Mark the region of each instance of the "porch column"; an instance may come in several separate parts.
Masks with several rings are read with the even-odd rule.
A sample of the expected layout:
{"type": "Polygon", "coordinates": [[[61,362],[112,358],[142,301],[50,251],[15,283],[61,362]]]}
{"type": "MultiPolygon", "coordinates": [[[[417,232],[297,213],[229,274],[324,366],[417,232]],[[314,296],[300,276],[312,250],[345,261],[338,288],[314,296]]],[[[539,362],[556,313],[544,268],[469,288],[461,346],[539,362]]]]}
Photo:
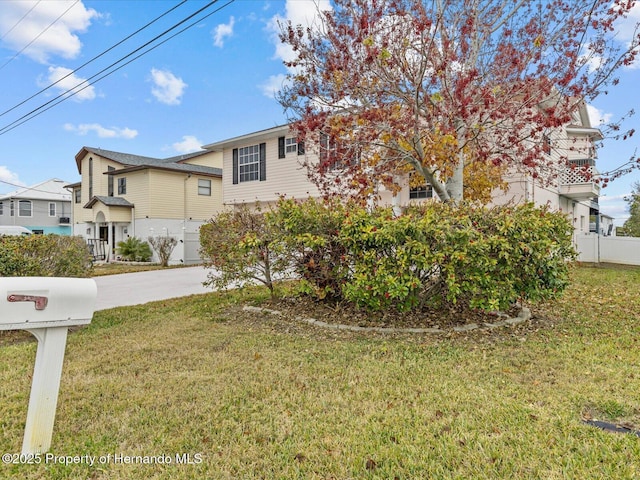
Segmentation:
{"type": "Polygon", "coordinates": [[[108,241],[108,246],[107,244],[108,251],[106,255],[106,262],[110,262],[112,258],[112,253],[114,245],[113,230],[113,222],[108,222],[108,237],[107,235],[108,241]]]}

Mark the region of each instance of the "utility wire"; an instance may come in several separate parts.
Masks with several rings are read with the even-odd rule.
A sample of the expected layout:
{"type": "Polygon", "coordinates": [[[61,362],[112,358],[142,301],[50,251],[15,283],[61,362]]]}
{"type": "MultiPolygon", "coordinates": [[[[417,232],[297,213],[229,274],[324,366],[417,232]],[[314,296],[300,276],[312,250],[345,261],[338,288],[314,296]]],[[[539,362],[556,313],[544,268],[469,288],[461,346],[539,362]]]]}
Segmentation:
{"type": "Polygon", "coordinates": [[[157,36],[143,45],[77,85],[71,88],[37,108],[33,110],[0,129],[0,136],[8,132],[70,98],[112,74],[180,34],[192,27],[201,21],[218,12],[236,0],[230,0],[222,6],[213,11],[201,18],[144,52],[92,82],[89,81],[95,78],[137,52],[141,50],[195,16],[219,1],[220,0],[213,0],[208,4],[157,36]],[[84,87],[80,88],[78,87],[86,83],[84,87]]]}
{"type": "Polygon", "coordinates": [[[38,0],[37,3],[32,6],[12,27],[0,37],[0,41],[2,40],[18,25],[36,8],[38,4],[40,4],[42,0],[38,0]]]}
{"type": "Polygon", "coordinates": [[[1,117],[21,106],[30,100],[41,94],[77,72],[131,38],[139,33],[183,4],[188,0],[183,0],[181,2],[154,19],[125,38],[101,53],[95,56],[83,64],[59,79],[17,104],[1,113],[0,116],[1,117]]]}
{"type": "Polygon", "coordinates": [[[79,2],[79,0],[77,0],[70,6],[59,16],[43,30],[32,40],[24,47],[0,67],[0,71],[8,64],[16,58],[25,50],[30,46],[38,39],[51,27],[79,2]]]}

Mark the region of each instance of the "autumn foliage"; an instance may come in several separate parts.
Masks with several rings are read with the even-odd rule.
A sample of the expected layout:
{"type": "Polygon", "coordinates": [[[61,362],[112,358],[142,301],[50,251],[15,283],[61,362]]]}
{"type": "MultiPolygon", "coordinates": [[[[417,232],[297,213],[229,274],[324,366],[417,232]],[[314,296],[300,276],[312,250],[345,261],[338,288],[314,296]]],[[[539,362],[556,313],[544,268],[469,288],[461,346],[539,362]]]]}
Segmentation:
{"type": "Polygon", "coordinates": [[[280,93],[279,100],[287,108],[298,136],[319,154],[320,162],[308,165],[311,177],[326,194],[338,193],[360,198],[375,193],[380,185],[397,189],[398,179],[411,170],[419,180],[430,182],[440,199],[446,202],[472,198],[486,201],[486,191],[501,186],[505,168],[527,171],[542,182],[551,182],[567,152],[554,159],[544,155],[543,137],[571,121],[571,114],[583,102],[589,102],[617,83],[614,73],[635,60],[640,40],[637,30],[626,44],[615,38],[616,22],[628,16],[634,2],[603,0],[440,1],[400,0],[335,0],[331,11],[321,12],[319,24],[308,28],[293,24],[283,25],[281,40],[293,50],[294,58],[286,64],[291,72],[288,83],[280,93]]]}

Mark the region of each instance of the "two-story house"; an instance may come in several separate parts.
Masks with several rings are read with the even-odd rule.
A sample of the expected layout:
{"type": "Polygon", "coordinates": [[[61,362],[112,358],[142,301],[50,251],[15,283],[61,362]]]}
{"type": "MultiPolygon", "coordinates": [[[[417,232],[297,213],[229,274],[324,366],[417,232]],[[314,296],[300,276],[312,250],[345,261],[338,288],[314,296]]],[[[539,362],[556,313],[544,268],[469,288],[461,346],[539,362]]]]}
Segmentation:
{"type": "Polygon", "coordinates": [[[222,207],[222,154],[209,151],[201,151],[185,155],[161,159],[105,150],[85,146],[75,156],[76,164],[82,180],[67,187],[73,191],[73,233],[84,237],[90,245],[96,258],[108,260],[115,258],[117,243],[131,236],[145,240],[150,236],[173,236],[179,241],[169,261],[173,264],[187,264],[200,262],[198,230],[201,225],[217,213],[222,207]]]}
{"type": "Polygon", "coordinates": [[[27,228],[36,234],[53,234],[70,235],[72,231],[70,222],[71,212],[71,194],[64,188],[67,182],[54,178],[29,187],[21,188],[8,194],[0,195],[0,225],[9,225],[22,226],[27,228]]]}
{"type": "MultiPolygon", "coordinates": [[[[544,154],[551,160],[555,170],[547,174],[543,183],[526,172],[514,169],[507,177],[509,187],[507,191],[498,190],[493,193],[493,204],[529,201],[565,212],[573,219],[576,234],[589,232],[590,218],[598,218],[598,197],[600,189],[595,168],[595,142],[603,138],[599,130],[591,126],[585,104],[574,113],[571,123],[544,136],[544,154]]],[[[287,124],[276,127],[220,141],[203,146],[206,150],[221,153],[223,158],[223,203],[230,206],[255,203],[268,204],[276,202],[281,194],[291,198],[316,197],[320,195],[318,188],[309,179],[303,161],[312,164],[318,161],[313,149],[299,144],[287,124]]],[[[378,193],[380,204],[401,206],[416,202],[432,200],[435,195],[430,185],[412,188],[407,179],[398,179],[403,188],[395,195],[381,187],[378,193]]]]}

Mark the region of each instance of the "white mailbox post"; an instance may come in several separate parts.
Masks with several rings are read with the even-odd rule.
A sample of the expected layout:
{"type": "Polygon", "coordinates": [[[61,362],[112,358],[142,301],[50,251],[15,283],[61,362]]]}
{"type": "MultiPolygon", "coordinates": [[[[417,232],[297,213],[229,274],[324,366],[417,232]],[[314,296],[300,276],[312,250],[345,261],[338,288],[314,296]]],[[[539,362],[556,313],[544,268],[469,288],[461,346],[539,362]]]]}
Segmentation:
{"type": "Polygon", "coordinates": [[[0,330],[27,330],[35,336],[38,343],[22,449],[23,454],[45,453],[50,448],[65,349],[68,327],[90,323],[93,315],[97,293],[96,281],[89,279],[46,277],[0,277],[0,330]]]}

